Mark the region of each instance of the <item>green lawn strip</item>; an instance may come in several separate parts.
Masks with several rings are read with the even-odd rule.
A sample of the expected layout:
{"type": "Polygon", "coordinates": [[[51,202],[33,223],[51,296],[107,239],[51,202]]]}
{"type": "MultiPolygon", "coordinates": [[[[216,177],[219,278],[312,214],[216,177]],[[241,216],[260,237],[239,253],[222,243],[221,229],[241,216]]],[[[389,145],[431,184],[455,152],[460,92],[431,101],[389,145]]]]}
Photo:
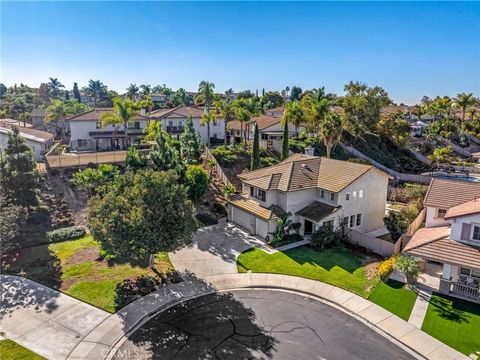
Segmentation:
{"type": "Polygon", "coordinates": [[[90,304],[109,312],[114,313],[115,311],[115,292],[116,286],[122,281],[116,280],[99,280],[97,281],[85,281],[79,282],[71,286],[65,293],[90,304]]]}
{"type": "Polygon", "coordinates": [[[480,351],[480,305],[467,301],[439,294],[433,294],[423,323],[422,330],[446,344],[468,356],[473,353],[478,356],[480,351]]]}
{"type": "Polygon", "coordinates": [[[237,262],[238,272],[245,272],[249,270],[260,273],[272,273],[290,275],[302,277],[317,280],[337,286],[353,292],[364,297],[369,295],[368,287],[371,283],[367,280],[362,257],[351,252],[345,248],[330,249],[322,251],[318,251],[305,247],[300,247],[293,249],[272,254],[268,254],[257,248],[250,249],[239,256],[237,262]]]}
{"type": "Polygon", "coordinates": [[[413,291],[405,288],[403,283],[393,280],[388,280],[386,284],[381,280],[370,295],[368,299],[374,303],[384,308],[406,321],[408,321],[409,318],[417,297],[417,294],[413,291]]]}
{"type": "Polygon", "coordinates": [[[0,358],[3,360],[41,360],[45,358],[25,348],[11,340],[8,339],[4,340],[0,340],[0,358]]]}

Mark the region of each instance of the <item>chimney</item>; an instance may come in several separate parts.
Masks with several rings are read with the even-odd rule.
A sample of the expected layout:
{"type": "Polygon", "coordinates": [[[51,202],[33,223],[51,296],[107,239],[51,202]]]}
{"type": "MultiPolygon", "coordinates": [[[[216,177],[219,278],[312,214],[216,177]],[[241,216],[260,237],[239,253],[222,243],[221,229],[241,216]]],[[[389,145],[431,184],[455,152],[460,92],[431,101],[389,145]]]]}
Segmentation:
{"type": "Polygon", "coordinates": [[[146,114],[146,109],[144,108],[142,108],[140,112],[141,116],[144,116],[145,118],[146,114]]]}
{"type": "Polygon", "coordinates": [[[314,148],[309,145],[309,146],[305,148],[305,155],[310,156],[314,156],[314,148]]]}

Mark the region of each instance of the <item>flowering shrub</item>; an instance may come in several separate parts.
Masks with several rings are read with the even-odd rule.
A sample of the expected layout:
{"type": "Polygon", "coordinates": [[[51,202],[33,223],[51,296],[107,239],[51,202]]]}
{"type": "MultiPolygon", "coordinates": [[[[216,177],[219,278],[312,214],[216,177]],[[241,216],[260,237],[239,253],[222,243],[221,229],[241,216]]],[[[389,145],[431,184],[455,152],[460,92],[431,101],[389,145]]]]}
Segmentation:
{"type": "Polygon", "coordinates": [[[394,266],[395,265],[397,261],[397,256],[393,256],[383,261],[378,268],[377,272],[378,276],[382,279],[386,279],[390,274],[393,270],[394,266]]]}

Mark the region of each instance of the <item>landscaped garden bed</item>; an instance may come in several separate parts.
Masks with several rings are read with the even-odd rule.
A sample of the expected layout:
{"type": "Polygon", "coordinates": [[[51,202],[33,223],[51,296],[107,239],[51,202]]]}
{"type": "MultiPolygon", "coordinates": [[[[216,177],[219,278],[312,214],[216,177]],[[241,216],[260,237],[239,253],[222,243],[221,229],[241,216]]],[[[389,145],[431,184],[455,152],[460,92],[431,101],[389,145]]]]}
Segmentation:
{"type": "MultiPolygon", "coordinates": [[[[20,275],[56,289],[112,313],[124,304],[116,303],[117,286],[127,279],[134,280],[142,276],[147,276],[157,278],[157,274],[143,264],[133,265],[127,262],[118,261],[110,262],[101,257],[99,245],[91,236],[87,235],[79,239],[21,249],[13,251],[2,258],[2,268],[4,273],[20,275]]],[[[158,253],[155,258],[155,266],[158,272],[165,278],[170,278],[177,281],[178,277],[166,253],[158,253]]]]}
{"type": "Polygon", "coordinates": [[[446,344],[468,356],[472,354],[480,356],[480,304],[475,303],[439,294],[433,294],[423,323],[422,330],[446,344]]]}

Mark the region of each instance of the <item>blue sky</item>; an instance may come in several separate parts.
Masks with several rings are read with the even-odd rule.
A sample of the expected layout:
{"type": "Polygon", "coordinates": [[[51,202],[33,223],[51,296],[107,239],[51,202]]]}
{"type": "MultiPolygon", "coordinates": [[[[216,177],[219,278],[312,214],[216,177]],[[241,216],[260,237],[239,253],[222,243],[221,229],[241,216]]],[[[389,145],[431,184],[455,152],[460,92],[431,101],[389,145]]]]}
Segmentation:
{"type": "Polygon", "coordinates": [[[1,1],[1,81],[9,85],[21,82],[36,86],[54,76],[70,89],[76,80],[82,87],[91,79],[99,79],[111,88],[122,92],[131,83],[166,84],[171,87],[195,90],[202,79],[214,82],[217,90],[282,89],[286,86],[298,85],[305,89],[324,85],[329,92],[342,93],[344,84],[353,79],[384,87],[395,101],[409,103],[417,102],[423,96],[447,95],[453,96],[459,92],[474,92],[478,97],[480,88],[480,2],[198,2],[7,2],[1,1]]]}

